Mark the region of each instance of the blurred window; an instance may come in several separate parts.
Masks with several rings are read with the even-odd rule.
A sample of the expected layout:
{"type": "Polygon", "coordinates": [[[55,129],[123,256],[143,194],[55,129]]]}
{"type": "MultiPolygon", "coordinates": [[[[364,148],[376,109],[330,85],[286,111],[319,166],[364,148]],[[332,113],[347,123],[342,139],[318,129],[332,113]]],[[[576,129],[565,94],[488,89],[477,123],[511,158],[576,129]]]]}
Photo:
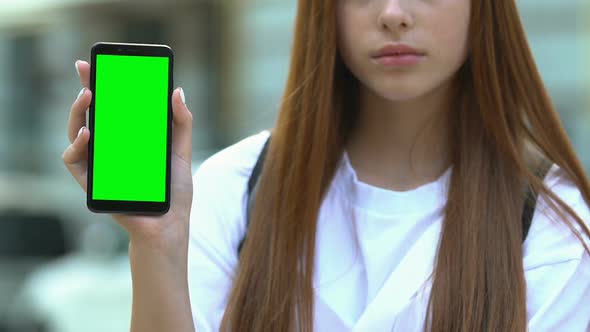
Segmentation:
{"type": "Polygon", "coordinates": [[[40,168],[39,156],[37,135],[41,127],[40,114],[41,107],[40,103],[43,98],[48,82],[41,69],[41,55],[38,49],[39,43],[39,37],[35,35],[17,35],[8,41],[9,59],[7,68],[8,90],[8,111],[7,118],[10,124],[8,131],[5,135],[10,138],[8,158],[4,159],[4,168],[12,171],[39,172],[40,168]]]}
{"type": "Polygon", "coordinates": [[[8,258],[17,259],[21,257],[55,258],[63,255],[69,250],[64,227],[64,221],[54,215],[32,214],[30,212],[10,211],[4,211],[0,213],[0,258],[8,258]]]}

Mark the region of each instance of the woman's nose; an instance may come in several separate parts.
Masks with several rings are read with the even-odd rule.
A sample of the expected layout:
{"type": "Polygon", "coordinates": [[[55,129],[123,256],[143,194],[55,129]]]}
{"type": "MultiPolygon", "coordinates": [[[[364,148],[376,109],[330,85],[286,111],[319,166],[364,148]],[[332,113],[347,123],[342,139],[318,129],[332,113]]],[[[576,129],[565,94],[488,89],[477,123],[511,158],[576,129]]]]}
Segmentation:
{"type": "Polygon", "coordinates": [[[414,25],[414,21],[409,9],[408,1],[404,0],[385,0],[380,10],[378,21],[379,27],[385,30],[390,30],[394,32],[406,30],[414,25]]]}

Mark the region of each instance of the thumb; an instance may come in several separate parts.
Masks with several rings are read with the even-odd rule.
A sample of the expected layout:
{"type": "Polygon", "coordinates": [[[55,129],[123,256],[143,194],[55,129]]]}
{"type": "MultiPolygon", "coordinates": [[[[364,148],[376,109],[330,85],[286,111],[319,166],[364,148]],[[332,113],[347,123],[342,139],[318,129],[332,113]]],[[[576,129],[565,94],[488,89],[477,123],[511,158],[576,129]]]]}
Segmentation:
{"type": "Polygon", "coordinates": [[[177,88],[173,93],[172,97],[173,119],[172,142],[172,153],[178,156],[189,165],[191,164],[192,156],[192,115],[186,105],[185,100],[184,92],[182,88],[177,88]]]}

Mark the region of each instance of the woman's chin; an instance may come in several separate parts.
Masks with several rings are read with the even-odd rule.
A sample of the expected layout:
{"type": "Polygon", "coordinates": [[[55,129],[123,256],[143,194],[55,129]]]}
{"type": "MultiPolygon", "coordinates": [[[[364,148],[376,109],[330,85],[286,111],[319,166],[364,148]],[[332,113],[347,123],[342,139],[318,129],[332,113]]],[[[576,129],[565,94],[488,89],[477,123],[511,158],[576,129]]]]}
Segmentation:
{"type": "Polygon", "coordinates": [[[426,94],[426,92],[421,89],[409,89],[407,86],[402,88],[391,88],[384,91],[375,91],[375,93],[383,99],[392,102],[404,102],[414,100],[426,94]]]}

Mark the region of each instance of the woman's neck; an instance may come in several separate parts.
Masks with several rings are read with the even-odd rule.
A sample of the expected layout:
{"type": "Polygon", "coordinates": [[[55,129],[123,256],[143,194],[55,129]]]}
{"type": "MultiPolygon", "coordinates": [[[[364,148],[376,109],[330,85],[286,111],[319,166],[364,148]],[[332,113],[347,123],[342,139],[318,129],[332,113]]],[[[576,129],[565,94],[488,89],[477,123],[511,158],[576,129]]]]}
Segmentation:
{"type": "Polygon", "coordinates": [[[449,89],[444,86],[432,93],[417,99],[400,102],[392,102],[376,96],[365,89],[361,90],[359,115],[346,146],[347,153],[358,177],[363,182],[383,188],[398,191],[407,191],[433,181],[440,177],[450,167],[450,157],[448,113],[450,109],[449,89]]]}

